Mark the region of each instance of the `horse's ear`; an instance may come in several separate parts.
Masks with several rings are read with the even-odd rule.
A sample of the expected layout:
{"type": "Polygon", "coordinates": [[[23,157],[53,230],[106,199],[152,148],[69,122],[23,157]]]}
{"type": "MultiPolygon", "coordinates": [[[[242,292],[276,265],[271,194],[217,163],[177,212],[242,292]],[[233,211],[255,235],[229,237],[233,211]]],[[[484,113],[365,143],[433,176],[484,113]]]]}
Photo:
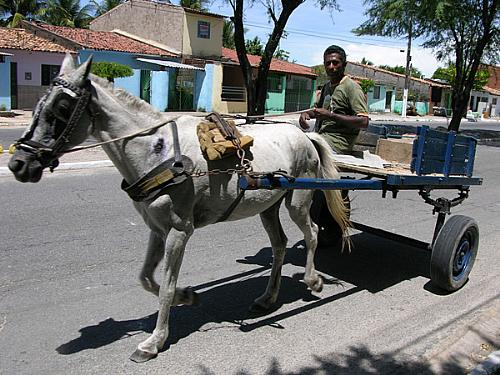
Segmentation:
{"type": "Polygon", "coordinates": [[[59,75],[68,75],[70,74],[76,69],[75,62],[72,56],[68,53],[66,53],[64,60],[63,60],[59,75]]]}
{"type": "Polygon", "coordinates": [[[79,81],[76,83],[82,85],[87,79],[90,72],[91,67],[92,63],[92,54],[85,62],[78,67],[75,73],[76,79],[79,81]]]}

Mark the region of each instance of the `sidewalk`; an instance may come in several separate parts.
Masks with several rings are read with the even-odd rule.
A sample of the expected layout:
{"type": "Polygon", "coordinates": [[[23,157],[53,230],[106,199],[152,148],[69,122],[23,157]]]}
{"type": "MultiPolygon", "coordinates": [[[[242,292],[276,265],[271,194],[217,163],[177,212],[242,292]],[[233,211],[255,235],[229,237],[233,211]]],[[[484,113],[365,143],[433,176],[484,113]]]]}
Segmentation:
{"type": "MultiPolygon", "coordinates": [[[[486,305],[474,312],[475,316],[469,319],[470,324],[464,325],[462,329],[453,333],[444,341],[436,344],[434,348],[425,358],[431,365],[434,372],[441,373],[440,365],[444,363],[457,363],[468,373],[475,375],[500,374],[500,299],[486,305]]],[[[74,153],[67,154],[62,157],[57,171],[65,170],[104,167],[113,167],[111,163],[102,149],[98,147],[74,153]]],[[[381,122],[402,121],[442,122],[445,127],[447,119],[443,117],[427,116],[402,118],[396,114],[370,114],[371,121],[381,122]]],[[[19,115],[12,117],[0,117],[0,127],[26,127],[31,120],[31,111],[16,111],[19,115]]],[[[0,156],[0,177],[6,176],[12,178],[12,174],[6,166],[11,155],[5,150],[0,156]]],[[[277,116],[273,119],[298,124],[298,114],[277,116]]],[[[488,120],[494,122],[500,124],[499,120],[488,120]]],[[[3,145],[6,149],[9,145],[3,145]]]]}

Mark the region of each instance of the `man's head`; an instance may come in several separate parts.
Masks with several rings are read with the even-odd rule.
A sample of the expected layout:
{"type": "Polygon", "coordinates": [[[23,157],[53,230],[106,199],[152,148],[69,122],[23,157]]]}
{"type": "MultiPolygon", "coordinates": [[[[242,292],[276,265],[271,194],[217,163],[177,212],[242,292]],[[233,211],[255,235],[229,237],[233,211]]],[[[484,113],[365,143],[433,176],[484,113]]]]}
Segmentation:
{"type": "Polygon", "coordinates": [[[343,77],[345,68],[347,63],[346,56],[344,49],[336,45],[331,45],[325,50],[324,55],[324,64],[325,70],[331,81],[335,81],[339,80],[343,77]]]}

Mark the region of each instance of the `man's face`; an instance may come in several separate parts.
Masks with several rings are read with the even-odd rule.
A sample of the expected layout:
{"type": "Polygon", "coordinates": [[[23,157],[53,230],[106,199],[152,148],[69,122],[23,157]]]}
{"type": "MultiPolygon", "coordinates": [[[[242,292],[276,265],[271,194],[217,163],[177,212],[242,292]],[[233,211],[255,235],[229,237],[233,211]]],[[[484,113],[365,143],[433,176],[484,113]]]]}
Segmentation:
{"type": "Polygon", "coordinates": [[[342,57],[339,53],[330,53],[324,55],[324,64],[325,70],[330,79],[337,79],[342,77],[344,73],[345,66],[344,65],[344,61],[342,57]]]}

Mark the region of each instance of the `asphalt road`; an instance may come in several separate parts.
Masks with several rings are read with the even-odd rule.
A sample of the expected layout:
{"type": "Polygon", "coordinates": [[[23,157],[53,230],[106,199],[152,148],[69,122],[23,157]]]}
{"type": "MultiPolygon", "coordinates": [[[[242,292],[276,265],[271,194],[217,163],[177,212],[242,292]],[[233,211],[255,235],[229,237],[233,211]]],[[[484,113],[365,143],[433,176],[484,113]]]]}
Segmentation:
{"type": "MultiPolygon", "coordinates": [[[[298,230],[282,211],[283,226],[289,238],[289,248],[283,271],[282,287],[276,311],[260,317],[251,317],[246,309],[264,289],[269,273],[271,254],[268,240],[258,218],[219,224],[196,231],[188,245],[179,281],[179,285],[192,285],[200,294],[201,306],[174,308],[170,321],[170,336],[164,351],[155,359],[145,364],[137,364],[128,360],[129,355],[154,327],[157,305],[156,298],[142,290],[137,279],[147,243],[147,230],[125,194],[119,190],[120,178],[114,169],[88,170],[77,173],[61,171],[45,175],[39,184],[21,184],[8,177],[0,177],[0,194],[2,201],[0,256],[0,374],[371,374],[443,374],[464,373],[455,361],[440,363],[439,368],[431,367],[429,359],[441,352],[499,296],[500,282],[497,249],[500,240],[499,149],[479,146],[474,174],[485,178],[484,186],[472,188],[471,197],[451,212],[473,217],[478,221],[481,234],[480,251],[469,282],[461,290],[449,295],[436,290],[429,281],[429,255],[425,252],[366,234],[353,232],[354,250],[349,254],[330,248],[319,249],[317,256],[317,267],[327,280],[321,294],[311,294],[300,281],[305,259],[303,244],[298,230]]],[[[397,199],[381,198],[380,191],[351,193],[354,220],[427,241],[431,239],[435,220],[429,207],[413,192],[401,192],[397,199]]],[[[451,197],[456,192],[444,192],[451,197]]]]}

